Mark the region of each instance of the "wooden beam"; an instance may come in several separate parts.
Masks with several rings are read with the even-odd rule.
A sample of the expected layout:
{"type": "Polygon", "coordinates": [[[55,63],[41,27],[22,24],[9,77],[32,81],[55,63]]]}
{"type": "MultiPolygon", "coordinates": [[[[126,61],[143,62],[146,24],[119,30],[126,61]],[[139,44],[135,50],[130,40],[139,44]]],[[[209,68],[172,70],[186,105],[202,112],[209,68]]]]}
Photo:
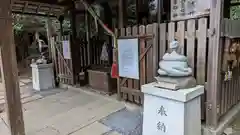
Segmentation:
{"type": "Polygon", "coordinates": [[[48,15],[46,14],[47,15],[43,14],[36,13],[38,14],[34,13],[26,13],[25,11],[25,13],[18,11],[12,11],[12,13],[17,14],[27,15],[36,16],[48,17],[52,17],[56,18],[58,16],[52,15],[48,15]]]}
{"type": "Polygon", "coordinates": [[[19,84],[18,77],[18,73],[15,48],[13,36],[12,22],[11,13],[11,0],[2,0],[0,3],[0,10],[1,8],[0,17],[0,25],[1,33],[5,33],[4,34],[0,34],[0,56],[1,66],[2,82],[4,85],[5,96],[6,104],[6,112],[8,116],[9,123],[9,127],[11,134],[12,135],[25,135],[24,126],[23,116],[22,111],[22,106],[21,102],[19,84]]]}
{"type": "Polygon", "coordinates": [[[206,117],[206,121],[208,126],[213,128],[213,129],[217,128],[218,122],[218,112],[219,96],[221,87],[221,57],[222,49],[221,45],[222,43],[220,38],[221,34],[221,22],[223,15],[223,8],[224,0],[212,0],[211,6],[210,17],[210,32],[211,34],[209,40],[208,64],[208,68],[207,81],[208,81],[207,86],[207,108],[206,113],[207,111],[206,117]]]}
{"type": "Polygon", "coordinates": [[[40,11],[42,16],[43,15],[48,15],[53,13],[56,17],[58,14],[62,14],[64,11],[65,10],[63,6],[47,4],[45,3],[36,2],[28,1],[21,1],[17,0],[19,1],[14,1],[12,4],[12,12],[17,12],[28,13],[33,14],[32,11],[35,7],[35,12],[33,13],[38,14],[41,14],[39,13],[40,11]],[[46,8],[48,8],[47,12],[46,9],[46,8]]]}

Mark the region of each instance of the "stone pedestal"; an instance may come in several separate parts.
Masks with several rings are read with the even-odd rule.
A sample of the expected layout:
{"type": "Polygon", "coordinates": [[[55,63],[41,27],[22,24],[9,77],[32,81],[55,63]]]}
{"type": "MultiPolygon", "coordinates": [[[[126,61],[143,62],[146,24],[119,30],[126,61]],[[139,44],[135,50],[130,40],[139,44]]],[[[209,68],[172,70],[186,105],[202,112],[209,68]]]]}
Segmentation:
{"type": "Polygon", "coordinates": [[[143,125],[143,135],[201,135],[201,110],[200,106],[201,102],[201,96],[204,92],[204,86],[197,86],[193,88],[187,89],[181,89],[177,91],[168,90],[168,89],[159,88],[155,87],[155,83],[151,83],[142,86],[142,90],[144,94],[144,102],[143,125]]]}
{"type": "Polygon", "coordinates": [[[53,64],[40,64],[38,65],[34,63],[35,64],[31,64],[32,70],[32,77],[33,85],[33,89],[40,91],[42,90],[51,89],[55,87],[54,79],[53,68],[53,64]]]}

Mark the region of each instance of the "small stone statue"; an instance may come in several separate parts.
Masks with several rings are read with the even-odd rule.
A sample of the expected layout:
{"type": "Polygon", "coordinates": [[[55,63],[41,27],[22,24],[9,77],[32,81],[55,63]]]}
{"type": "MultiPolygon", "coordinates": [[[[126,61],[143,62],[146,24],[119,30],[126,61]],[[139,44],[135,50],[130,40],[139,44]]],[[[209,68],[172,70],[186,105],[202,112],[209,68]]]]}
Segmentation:
{"type": "Polygon", "coordinates": [[[163,58],[159,63],[159,67],[160,67],[158,71],[159,75],[166,76],[180,77],[187,76],[191,76],[192,74],[192,70],[193,69],[189,68],[187,61],[187,57],[183,55],[177,53],[177,51],[179,48],[178,42],[176,41],[172,41],[170,45],[170,49],[173,51],[170,53],[166,53],[163,57],[163,58]]]}
{"type": "Polygon", "coordinates": [[[170,45],[170,49],[171,51],[166,53],[163,57],[159,64],[158,74],[160,75],[159,77],[155,77],[158,83],[157,87],[160,87],[175,90],[179,89],[183,89],[190,88],[196,86],[196,81],[194,77],[192,76],[193,72],[191,68],[188,66],[187,57],[178,53],[178,50],[181,50],[178,41],[172,41],[170,45]]]}

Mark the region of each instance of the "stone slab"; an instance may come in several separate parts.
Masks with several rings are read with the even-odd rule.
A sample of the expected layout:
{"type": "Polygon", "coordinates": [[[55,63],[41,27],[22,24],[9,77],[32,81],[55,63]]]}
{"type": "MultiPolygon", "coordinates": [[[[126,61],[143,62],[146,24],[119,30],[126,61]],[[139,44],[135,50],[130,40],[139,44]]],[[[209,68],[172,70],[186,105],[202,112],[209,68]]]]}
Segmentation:
{"type": "Polygon", "coordinates": [[[44,128],[39,130],[34,133],[28,134],[31,135],[64,135],[62,134],[57,130],[51,127],[46,127],[44,128]]]}
{"type": "Polygon", "coordinates": [[[186,102],[193,99],[198,96],[203,94],[204,92],[204,86],[199,85],[193,88],[185,89],[181,89],[177,91],[174,91],[167,89],[155,87],[155,83],[156,85],[155,81],[154,83],[150,83],[145,85],[142,85],[142,91],[144,94],[153,95],[159,97],[167,98],[173,100],[179,101],[182,102],[186,102]]]}
{"type": "Polygon", "coordinates": [[[66,91],[58,93],[57,93],[53,95],[44,97],[43,99],[37,101],[32,103],[24,104],[23,106],[26,110],[37,109],[43,107],[48,107],[46,106],[53,104],[51,103],[56,103],[62,101],[67,100],[76,95],[78,95],[79,96],[77,92],[73,91],[66,91]],[[38,107],[38,108],[36,107],[37,105],[38,107]]]}
{"type": "Polygon", "coordinates": [[[114,131],[112,132],[111,132],[105,135],[123,135],[115,131],[114,131]]]}
{"type": "Polygon", "coordinates": [[[124,107],[122,104],[110,103],[104,103],[104,101],[100,100],[83,107],[74,108],[68,112],[53,118],[54,119],[50,119],[51,122],[47,122],[48,124],[46,125],[50,125],[57,129],[63,134],[67,134],[71,132],[81,128],[89,124],[97,121],[107,116],[112,113],[121,109],[124,107]],[[65,123],[62,121],[69,121],[69,123],[65,123]]]}
{"type": "MultiPolygon", "coordinates": [[[[71,99],[63,101],[60,101],[64,104],[58,103],[54,103],[47,105],[45,106],[47,107],[39,107],[36,103],[36,108],[31,109],[24,112],[25,120],[26,127],[28,128],[27,131],[31,132],[43,127],[44,126],[46,125],[51,126],[51,124],[47,124],[56,117],[61,116],[68,113],[70,110],[78,107],[82,107],[86,106],[91,102],[93,102],[97,100],[90,98],[89,97],[87,101],[87,97],[85,98],[80,98],[82,97],[78,95],[77,97],[77,95],[71,99]],[[33,125],[31,124],[35,122],[36,124],[33,125]],[[90,100],[92,99],[92,101],[90,100]],[[65,101],[65,105],[64,103],[65,101]],[[40,108],[37,108],[38,107],[40,108]],[[39,117],[36,117],[37,116],[39,117]]],[[[60,121],[56,124],[60,124],[60,125],[64,123],[69,120],[62,118],[58,118],[62,121],[60,121]]],[[[80,116],[79,115],[79,113],[70,113],[69,116],[76,117],[80,116]]]]}
{"type": "Polygon", "coordinates": [[[8,128],[5,124],[3,120],[1,118],[0,121],[0,134],[3,135],[10,135],[10,132],[8,128]]]}
{"type": "MultiPolygon", "coordinates": [[[[112,113],[124,108],[124,104],[112,99],[107,98],[103,98],[100,96],[96,96],[93,94],[88,94],[83,92],[68,90],[66,91],[62,91],[58,93],[51,95],[42,95],[42,93],[38,93],[32,97],[28,97],[24,98],[27,103],[23,104],[23,111],[25,123],[26,135],[64,135],[71,134],[75,133],[76,135],[80,133],[79,135],[85,135],[81,133],[86,133],[86,135],[90,135],[99,129],[103,134],[111,130],[105,126],[98,123],[99,120],[111,114],[112,113]]],[[[6,122],[7,120],[6,113],[2,113],[0,115],[6,122]]],[[[1,127],[0,129],[0,135],[2,135],[1,127]]]]}
{"type": "Polygon", "coordinates": [[[191,76],[185,77],[173,77],[157,76],[159,77],[155,77],[156,81],[157,81],[156,86],[161,88],[172,89],[170,90],[186,89],[196,87],[196,80],[195,78],[191,76]]]}
{"type": "Polygon", "coordinates": [[[101,135],[111,130],[111,129],[100,123],[96,122],[94,123],[89,125],[69,135],[101,135]]]}
{"type": "Polygon", "coordinates": [[[126,135],[130,134],[131,135],[138,135],[142,133],[142,113],[140,110],[140,109],[133,110],[129,110],[126,108],[124,108],[106,117],[99,121],[102,123],[107,126],[113,130],[123,134],[126,135]]]}
{"type": "Polygon", "coordinates": [[[20,82],[25,84],[33,82],[32,81],[32,80],[28,78],[20,78],[20,82]]]}

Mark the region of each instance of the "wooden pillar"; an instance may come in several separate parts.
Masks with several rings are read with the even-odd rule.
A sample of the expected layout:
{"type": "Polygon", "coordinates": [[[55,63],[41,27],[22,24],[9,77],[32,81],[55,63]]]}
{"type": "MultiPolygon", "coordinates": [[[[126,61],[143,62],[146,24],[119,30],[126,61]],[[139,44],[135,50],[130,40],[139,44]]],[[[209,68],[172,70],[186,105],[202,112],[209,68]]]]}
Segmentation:
{"type": "Polygon", "coordinates": [[[75,13],[76,8],[75,7],[75,3],[72,1],[71,17],[71,25],[72,35],[73,39],[76,39],[77,35],[76,26],[76,11],[75,13]]]}
{"type": "Polygon", "coordinates": [[[140,9],[139,4],[140,0],[135,0],[136,12],[136,14],[135,12],[137,22],[136,22],[138,26],[139,18],[139,13],[140,9]]]}
{"type": "Polygon", "coordinates": [[[20,97],[20,93],[18,77],[18,73],[15,48],[13,36],[12,22],[11,13],[11,0],[2,0],[0,3],[0,27],[1,31],[0,38],[0,50],[2,82],[4,85],[5,94],[6,106],[6,111],[8,116],[9,124],[11,135],[25,135],[24,126],[23,116],[22,111],[22,106],[20,97]]]}
{"type": "Polygon", "coordinates": [[[160,23],[161,23],[162,19],[162,8],[163,0],[158,0],[157,11],[157,22],[160,23]]]}
{"type": "Polygon", "coordinates": [[[91,20],[90,16],[91,17],[86,9],[84,16],[85,14],[85,21],[86,33],[87,47],[87,53],[88,61],[88,65],[91,65],[92,63],[92,61],[91,56],[92,58],[91,48],[90,33],[90,23],[91,25],[90,18],[91,20]]]}
{"type": "Polygon", "coordinates": [[[51,45],[51,38],[53,33],[52,30],[52,22],[50,18],[48,18],[46,23],[46,27],[45,25],[46,29],[48,42],[48,45],[50,49],[49,52],[49,57],[51,61],[53,57],[52,54],[53,49],[51,45]]]}
{"type": "Polygon", "coordinates": [[[63,36],[64,35],[63,26],[64,16],[62,14],[58,19],[60,23],[60,35],[63,36]]]}
{"type": "Polygon", "coordinates": [[[221,22],[223,14],[223,8],[224,0],[212,0],[211,6],[210,17],[210,31],[209,46],[208,59],[209,57],[208,62],[207,89],[207,100],[206,121],[208,126],[214,129],[218,127],[218,121],[219,117],[218,117],[219,97],[221,87],[221,64],[222,44],[220,35],[221,31],[221,22]]]}
{"type": "Polygon", "coordinates": [[[39,32],[37,31],[35,31],[34,38],[35,38],[35,42],[34,42],[37,47],[38,47],[38,51],[40,52],[41,50],[40,49],[41,47],[39,41],[40,37],[39,39],[39,32]]]}
{"type": "Polygon", "coordinates": [[[73,84],[77,84],[78,82],[78,76],[80,72],[80,64],[79,60],[80,60],[79,56],[81,55],[80,53],[80,49],[79,45],[77,41],[77,37],[76,24],[76,13],[75,2],[73,1],[72,0],[71,16],[71,29],[72,33],[71,37],[70,41],[71,40],[70,44],[71,54],[72,71],[73,75],[73,84]]]}
{"type": "MultiPolygon", "coordinates": [[[[114,31],[113,27],[113,23],[112,19],[113,17],[111,8],[107,2],[103,3],[102,2],[102,6],[104,9],[104,17],[105,17],[104,19],[109,28],[113,31],[114,31]]],[[[108,61],[109,63],[107,64],[112,65],[113,59],[113,54],[112,47],[113,49],[112,44],[113,44],[112,40],[112,37],[110,36],[108,36],[108,41],[109,41],[108,43],[109,53],[108,57],[109,55],[108,60],[110,61],[108,61]]]]}
{"type": "Polygon", "coordinates": [[[118,25],[119,28],[124,28],[126,26],[127,22],[127,9],[126,11],[127,5],[127,0],[118,0],[119,4],[118,2],[118,18],[119,16],[118,23],[119,27],[118,25]]]}
{"type": "Polygon", "coordinates": [[[35,31],[35,40],[38,41],[39,39],[39,35],[38,31],[35,31]]]}
{"type": "Polygon", "coordinates": [[[148,0],[139,0],[138,3],[138,13],[137,11],[138,16],[137,19],[138,17],[137,23],[140,24],[147,25],[149,22],[149,4],[148,0]]]}
{"type": "Polygon", "coordinates": [[[229,0],[224,0],[224,18],[230,18],[231,8],[231,1],[229,0]]]}
{"type": "Polygon", "coordinates": [[[53,64],[54,76],[55,83],[56,87],[58,83],[57,80],[57,75],[58,67],[57,63],[58,63],[56,56],[57,57],[56,51],[53,34],[54,34],[52,23],[52,21],[49,17],[46,23],[46,28],[48,41],[49,53],[49,57],[53,64]]]}

